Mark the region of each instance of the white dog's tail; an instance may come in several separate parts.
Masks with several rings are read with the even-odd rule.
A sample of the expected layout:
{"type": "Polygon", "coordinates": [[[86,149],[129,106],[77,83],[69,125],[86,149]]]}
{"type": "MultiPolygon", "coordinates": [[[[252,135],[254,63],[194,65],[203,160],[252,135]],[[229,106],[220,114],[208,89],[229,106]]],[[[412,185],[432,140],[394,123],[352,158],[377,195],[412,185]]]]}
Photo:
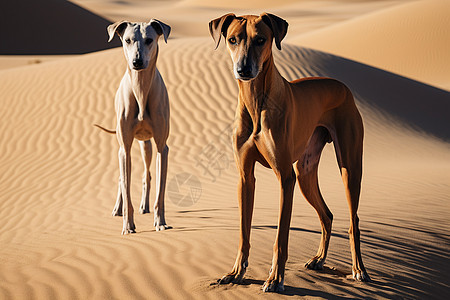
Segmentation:
{"type": "Polygon", "coordinates": [[[95,124],[93,125],[99,128],[108,133],[112,134],[116,134],[116,131],[110,130],[103,127],[97,124],[95,124]]]}

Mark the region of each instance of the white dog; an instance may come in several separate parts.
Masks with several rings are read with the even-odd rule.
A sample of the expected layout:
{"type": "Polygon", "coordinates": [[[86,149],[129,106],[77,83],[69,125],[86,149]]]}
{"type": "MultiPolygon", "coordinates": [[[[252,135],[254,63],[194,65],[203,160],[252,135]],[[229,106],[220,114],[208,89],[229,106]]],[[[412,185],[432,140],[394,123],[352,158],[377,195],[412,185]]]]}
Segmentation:
{"type": "Polygon", "coordinates": [[[169,133],[169,118],[170,114],[168,96],[164,82],[156,66],[158,51],[158,40],[161,34],[166,42],[171,30],[169,26],[153,18],[149,23],[133,23],[126,21],[117,22],[108,26],[109,40],[110,42],[116,33],[121,39],[127,64],[127,68],[115,97],[115,107],[117,118],[117,124],[116,131],[111,131],[97,125],[95,125],[110,133],[116,133],[119,145],[119,159],[120,175],[117,201],[112,214],[116,216],[123,215],[123,227],[122,234],[135,233],[135,226],[133,216],[133,208],[130,196],[131,159],[129,155],[134,138],[138,139],[140,146],[145,168],[143,176],[143,187],[140,214],[149,213],[149,194],[151,177],[150,172],[150,166],[152,155],[151,137],[155,142],[157,150],[156,183],[157,189],[154,207],[154,225],[157,231],[169,228],[165,222],[164,201],[168,160],[168,147],[166,143],[169,133]]]}

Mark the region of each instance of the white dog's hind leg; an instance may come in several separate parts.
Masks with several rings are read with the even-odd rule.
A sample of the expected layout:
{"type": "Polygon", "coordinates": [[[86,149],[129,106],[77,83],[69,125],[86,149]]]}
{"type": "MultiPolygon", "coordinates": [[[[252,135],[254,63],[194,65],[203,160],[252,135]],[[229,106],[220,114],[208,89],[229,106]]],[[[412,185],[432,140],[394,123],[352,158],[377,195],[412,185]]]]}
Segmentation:
{"type": "Polygon", "coordinates": [[[122,209],[123,211],[122,204],[123,200],[122,197],[121,184],[121,180],[119,177],[118,188],[118,193],[116,203],[112,212],[112,216],[122,216],[122,209]]]}
{"type": "Polygon", "coordinates": [[[150,167],[152,156],[152,145],[150,140],[146,141],[139,141],[141,152],[142,157],[144,164],[144,170],[142,180],[142,195],[140,207],[139,211],[141,214],[150,213],[149,200],[150,189],[151,181],[150,167]]]}
{"type": "Polygon", "coordinates": [[[156,165],[156,172],[157,176],[156,181],[157,192],[154,207],[154,225],[157,231],[164,230],[170,228],[166,223],[165,218],[165,206],[164,201],[166,182],[167,175],[168,155],[169,148],[166,144],[160,153],[160,150],[157,154],[156,165]]]}

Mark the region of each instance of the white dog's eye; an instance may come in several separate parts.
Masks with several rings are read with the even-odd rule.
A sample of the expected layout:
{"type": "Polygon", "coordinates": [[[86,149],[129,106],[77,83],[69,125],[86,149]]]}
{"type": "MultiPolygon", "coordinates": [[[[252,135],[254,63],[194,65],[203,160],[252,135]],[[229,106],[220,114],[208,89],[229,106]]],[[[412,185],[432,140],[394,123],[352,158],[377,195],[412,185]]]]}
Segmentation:
{"type": "Polygon", "coordinates": [[[153,41],[153,39],[149,38],[148,37],[145,41],[146,46],[147,45],[150,45],[153,41]]]}
{"type": "Polygon", "coordinates": [[[130,42],[132,41],[128,38],[124,41],[128,44],[132,43],[130,42]]]}
{"type": "Polygon", "coordinates": [[[237,41],[235,37],[232,37],[228,39],[228,42],[233,45],[234,45],[238,42],[237,41]]]}

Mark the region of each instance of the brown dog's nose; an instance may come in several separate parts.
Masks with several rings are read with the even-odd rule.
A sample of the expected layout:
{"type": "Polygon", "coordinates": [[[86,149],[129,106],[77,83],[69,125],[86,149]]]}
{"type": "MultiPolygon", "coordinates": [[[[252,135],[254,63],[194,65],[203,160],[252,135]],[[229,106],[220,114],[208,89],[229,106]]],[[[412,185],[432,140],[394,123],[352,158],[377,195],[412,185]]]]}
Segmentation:
{"type": "Polygon", "coordinates": [[[252,73],[252,69],[251,68],[249,65],[243,65],[245,66],[238,67],[236,71],[242,77],[246,78],[251,77],[252,73]]]}

